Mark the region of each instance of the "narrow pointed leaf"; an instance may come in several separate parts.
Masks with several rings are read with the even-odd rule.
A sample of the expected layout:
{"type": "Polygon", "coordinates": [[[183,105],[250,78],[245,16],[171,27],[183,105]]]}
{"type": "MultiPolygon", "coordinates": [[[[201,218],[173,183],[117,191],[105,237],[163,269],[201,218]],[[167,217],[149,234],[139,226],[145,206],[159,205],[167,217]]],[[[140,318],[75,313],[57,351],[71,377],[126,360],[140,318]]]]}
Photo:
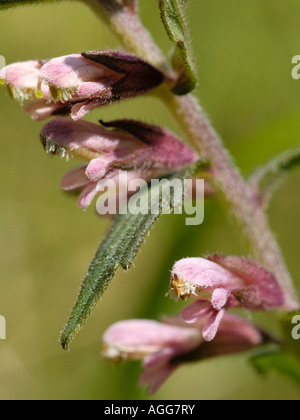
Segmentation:
{"type": "Polygon", "coordinates": [[[191,53],[189,32],[185,20],[184,8],[186,4],[187,0],[159,0],[162,19],[168,35],[171,41],[177,46],[173,58],[173,65],[179,76],[176,84],[172,91],[178,95],[184,95],[190,92],[195,88],[197,81],[196,73],[191,53]]]}
{"type": "Polygon", "coordinates": [[[257,194],[262,205],[267,206],[276,188],[288,173],[292,171],[293,169],[300,168],[300,148],[295,148],[297,149],[287,151],[271,161],[264,166],[255,171],[250,177],[249,182],[253,189],[257,194]]]}
{"type": "MultiPolygon", "coordinates": [[[[61,336],[61,344],[64,349],[68,349],[70,343],[76,334],[83,326],[115,275],[119,266],[123,267],[126,271],[130,268],[138,251],[150,229],[161,214],[164,203],[162,201],[162,188],[160,196],[159,210],[158,214],[152,214],[149,210],[149,206],[143,198],[150,194],[150,187],[140,192],[141,203],[144,203],[145,210],[150,214],[131,215],[128,211],[128,215],[117,215],[114,219],[113,223],[106,237],[100,245],[84,279],[79,296],[68,322],[61,336]]],[[[169,179],[180,179],[183,183],[184,179],[192,177],[201,170],[208,168],[209,165],[207,161],[200,161],[179,174],[175,175],[169,179]]],[[[175,207],[174,198],[171,193],[171,208],[175,207]]]]}

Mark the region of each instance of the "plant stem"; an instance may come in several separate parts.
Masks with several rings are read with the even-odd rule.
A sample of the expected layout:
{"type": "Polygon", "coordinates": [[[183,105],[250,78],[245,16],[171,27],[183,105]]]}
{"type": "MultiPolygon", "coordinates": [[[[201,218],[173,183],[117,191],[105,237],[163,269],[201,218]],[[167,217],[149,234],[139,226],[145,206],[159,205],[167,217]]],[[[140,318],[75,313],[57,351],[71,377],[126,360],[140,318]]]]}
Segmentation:
{"type": "MultiPolygon", "coordinates": [[[[188,139],[195,147],[201,157],[207,157],[211,160],[214,186],[219,195],[233,216],[253,256],[267,269],[274,273],[280,284],[285,294],[285,304],[283,309],[290,311],[299,309],[299,304],[292,280],[284,261],[278,244],[270,228],[264,211],[259,204],[249,185],[243,179],[223,145],[221,140],[205,116],[196,98],[191,95],[181,96],[176,96],[166,89],[161,89],[160,96],[174,116],[186,134],[188,139]]],[[[132,13],[127,7],[122,11],[108,15],[106,21],[125,47],[152,64],[164,70],[170,77],[170,68],[165,58],[151,36],[141,23],[137,15],[132,13]]],[[[103,7],[98,0],[88,0],[94,9],[103,19],[103,7]]]]}

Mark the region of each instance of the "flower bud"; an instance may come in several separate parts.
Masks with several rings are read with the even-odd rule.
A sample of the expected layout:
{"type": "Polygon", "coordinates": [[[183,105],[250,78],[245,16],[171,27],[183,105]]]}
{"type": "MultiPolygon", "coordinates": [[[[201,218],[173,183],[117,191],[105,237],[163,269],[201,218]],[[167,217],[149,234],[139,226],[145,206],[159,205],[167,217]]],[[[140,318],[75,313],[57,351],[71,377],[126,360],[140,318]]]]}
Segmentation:
{"type": "Polygon", "coordinates": [[[137,96],[145,93],[161,84],[164,80],[163,74],[152,66],[135,56],[130,54],[120,52],[108,51],[96,51],[79,54],[75,54],[52,59],[44,65],[40,72],[40,83],[49,86],[53,101],[64,103],[70,105],[72,118],[77,120],[82,118],[93,109],[99,106],[123,99],[137,96]]]}
{"type": "Polygon", "coordinates": [[[0,70],[0,84],[6,85],[12,97],[22,103],[29,100],[33,100],[40,96],[48,96],[49,92],[46,86],[42,85],[39,91],[37,88],[39,77],[39,72],[43,65],[43,61],[28,61],[26,62],[15,63],[5,67],[0,70]]]}

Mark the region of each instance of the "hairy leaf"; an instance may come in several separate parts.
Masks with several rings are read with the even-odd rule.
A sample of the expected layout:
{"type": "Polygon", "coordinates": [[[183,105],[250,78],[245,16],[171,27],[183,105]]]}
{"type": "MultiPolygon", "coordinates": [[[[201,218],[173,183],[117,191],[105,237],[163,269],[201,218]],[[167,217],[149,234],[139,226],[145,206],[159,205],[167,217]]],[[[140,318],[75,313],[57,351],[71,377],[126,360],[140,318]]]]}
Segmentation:
{"type": "MultiPolygon", "coordinates": [[[[84,279],[79,296],[68,322],[61,336],[61,344],[64,349],[68,349],[70,342],[85,323],[115,275],[120,265],[126,270],[130,268],[138,251],[150,229],[154,223],[159,217],[165,204],[162,199],[163,191],[165,187],[158,187],[156,192],[150,188],[142,190],[139,194],[143,209],[147,214],[133,215],[129,212],[125,215],[120,214],[115,217],[112,225],[104,241],[101,243],[84,279]],[[157,214],[151,214],[148,200],[143,200],[143,198],[147,198],[150,193],[157,193],[159,197],[159,206],[157,214]]],[[[175,175],[170,179],[178,179],[182,181],[187,178],[193,177],[199,171],[208,167],[208,161],[200,161],[179,174],[175,175]]],[[[170,204],[171,209],[175,207],[174,196],[171,191],[170,204]]]]}
{"type": "Polygon", "coordinates": [[[259,197],[259,199],[262,205],[267,206],[272,195],[275,189],[289,172],[298,167],[300,167],[300,148],[293,149],[295,150],[290,150],[280,155],[268,163],[264,166],[255,171],[252,175],[249,180],[250,184],[259,197]]]}
{"type": "Polygon", "coordinates": [[[264,375],[268,374],[274,371],[284,375],[296,382],[300,387],[300,366],[297,360],[291,355],[287,353],[283,352],[279,350],[265,350],[253,356],[250,360],[250,362],[255,369],[259,374],[264,375]]]}
{"type": "Polygon", "coordinates": [[[162,19],[170,39],[176,46],[176,50],[173,59],[173,65],[179,76],[176,85],[173,89],[174,94],[184,95],[190,92],[196,87],[197,79],[193,61],[191,56],[190,47],[190,42],[188,29],[185,23],[184,7],[185,7],[187,0],[159,0],[162,19]]]}

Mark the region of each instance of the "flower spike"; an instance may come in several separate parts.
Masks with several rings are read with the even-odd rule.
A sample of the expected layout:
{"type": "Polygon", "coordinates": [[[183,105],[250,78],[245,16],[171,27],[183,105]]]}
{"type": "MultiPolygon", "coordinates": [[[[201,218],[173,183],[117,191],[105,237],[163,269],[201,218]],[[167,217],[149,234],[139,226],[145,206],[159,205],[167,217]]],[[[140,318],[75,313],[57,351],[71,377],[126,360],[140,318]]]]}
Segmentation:
{"type": "Polygon", "coordinates": [[[227,257],[215,255],[207,258],[189,258],[178,261],[173,268],[171,278],[171,294],[184,300],[192,297],[196,301],[183,310],[183,318],[188,322],[192,323],[203,318],[207,319],[203,332],[205,340],[210,341],[214,339],[226,310],[233,307],[242,307],[253,310],[273,310],[281,308],[284,303],[283,293],[275,277],[262,267],[247,258],[233,257],[227,257]]]}

